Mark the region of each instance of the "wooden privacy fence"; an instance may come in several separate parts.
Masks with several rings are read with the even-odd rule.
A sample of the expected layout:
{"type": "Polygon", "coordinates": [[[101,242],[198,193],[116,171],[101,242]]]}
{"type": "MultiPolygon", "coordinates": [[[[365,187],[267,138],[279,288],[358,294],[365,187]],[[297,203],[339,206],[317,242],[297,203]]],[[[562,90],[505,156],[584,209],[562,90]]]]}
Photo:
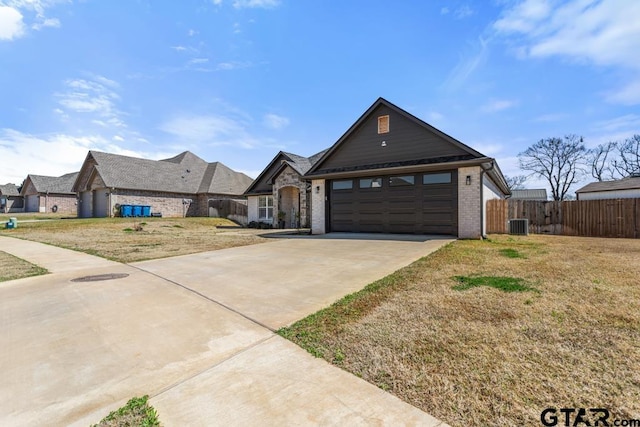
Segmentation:
{"type": "Polygon", "coordinates": [[[247,223],[248,208],[246,200],[230,199],[210,199],[208,202],[208,217],[217,217],[226,218],[239,223],[243,224],[247,223]]]}
{"type": "Polygon", "coordinates": [[[640,238],[640,199],[628,199],[589,200],[567,201],[546,201],[502,200],[496,199],[487,201],[486,209],[487,233],[508,233],[508,219],[528,219],[529,225],[529,233],[536,234],[550,234],[580,236],[634,238],[640,238]]]}

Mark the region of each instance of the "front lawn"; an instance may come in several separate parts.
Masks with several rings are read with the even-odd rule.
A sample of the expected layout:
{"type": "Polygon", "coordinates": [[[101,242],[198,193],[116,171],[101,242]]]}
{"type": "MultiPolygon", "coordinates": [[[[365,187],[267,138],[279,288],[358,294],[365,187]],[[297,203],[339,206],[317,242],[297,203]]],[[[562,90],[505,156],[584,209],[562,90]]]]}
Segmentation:
{"type": "Polygon", "coordinates": [[[640,240],[584,238],[555,236],[492,236],[489,241],[457,241],[315,314],[279,332],[312,353],[370,382],[452,425],[540,425],[540,414],[546,408],[607,408],[611,413],[611,419],[640,418],[640,240]]]}
{"type": "Polygon", "coordinates": [[[12,280],[39,275],[46,274],[47,270],[7,253],[0,251],[0,282],[12,280]]]}
{"type": "Polygon", "coordinates": [[[5,235],[49,244],[90,254],[125,263],[215,250],[264,242],[265,240],[249,230],[238,227],[231,221],[219,218],[110,218],[64,219],[28,222],[22,222],[18,218],[18,227],[14,229],[0,229],[0,236],[5,235]]]}

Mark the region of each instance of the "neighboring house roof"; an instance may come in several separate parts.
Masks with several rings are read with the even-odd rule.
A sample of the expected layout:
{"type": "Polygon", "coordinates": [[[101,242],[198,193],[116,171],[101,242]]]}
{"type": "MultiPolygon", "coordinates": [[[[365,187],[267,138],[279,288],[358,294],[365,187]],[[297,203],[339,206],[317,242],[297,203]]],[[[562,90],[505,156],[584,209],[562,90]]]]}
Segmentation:
{"type": "Polygon", "coordinates": [[[73,190],[73,185],[79,173],[80,172],[73,172],[57,177],[28,174],[28,175],[22,190],[23,195],[28,188],[27,182],[30,181],[32,187],[36,193],[41,194],[49,193],[54,194],[76,194],[73,190]]]}
{"type": "Polygon", "coordinates": [[[640,177],[633,176],[618,180],[612,181],[606,181],[590,183],[583,187],[577,190],[576,193],[586,193],[593,192],[610,191],[623,190],[636,189],[640,189],[640,177]]]}
{"type": "Polygon", "coordinates": [[[519,189],[517,190],[511,190],[511,199],[524,200],[544,200],[544,201],[548,200],[547,195],[546,189],[519,189]]]}
{"type": "Polygon", "coordinates": [[[234,195],[240,195],[252,181],[251,178],[242,173],[234,171],[220,162],[209,163],[192,153],[187,151],[168,159],[158,160],[151,160],[95,151],[89,151],[79,175],[74,185],[74,190],[81,191],[82,187],[87,183],[93,170],[97,171],[106,188],[111,188],[192,194],[207,193],[234,195]]]}
{"type": "Polygon", "coordinates": [[[10,184],[0,185],[0,195],[9,196],[19,196],[20,192],[19,194],[18,187],[14,184],[10,184]]]}

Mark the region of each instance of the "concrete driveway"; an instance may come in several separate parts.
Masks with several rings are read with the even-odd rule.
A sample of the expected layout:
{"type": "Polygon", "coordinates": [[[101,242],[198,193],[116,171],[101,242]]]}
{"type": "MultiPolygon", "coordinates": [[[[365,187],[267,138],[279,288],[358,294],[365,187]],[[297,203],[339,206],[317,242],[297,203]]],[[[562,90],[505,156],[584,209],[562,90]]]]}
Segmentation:
{"type": "Polygon", "coordinates": [[[0,283],[0,364],[3,368],[3,380],[0,384],[0,425],[87,425],[95,422],[133,397],[149,393],[164,425],[369,425],[373,424],[442,425],[436,419],[365,382],[309,354],[271,331],[293,322],[440,247],[450,240],[404,240],[332,235],[322,237],[272,240],[263,244],[127,265],[123,265],[41,244],[0,237],[0,250],[37,262],[55,273],[44,276],[0,283]],[[84,282],[71,281],[85,275],[128,274],[118,279],[84,282]]]}

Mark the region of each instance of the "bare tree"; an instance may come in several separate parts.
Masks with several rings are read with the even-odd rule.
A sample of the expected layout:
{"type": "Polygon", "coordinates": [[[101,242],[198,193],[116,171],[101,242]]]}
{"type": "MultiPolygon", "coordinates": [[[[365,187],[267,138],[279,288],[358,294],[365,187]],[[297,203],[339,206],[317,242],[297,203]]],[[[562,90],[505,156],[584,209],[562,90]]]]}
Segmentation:
{"type": "Polygon", "coordinates": [[[622,143],[618,144],[617,149],[619,157],[613,161],[613,167],[621,176],[625,177],[640,174],[640,135],[637,134],[627,139],[622,143]]]}
{"type": "Polygon", "coordinates": [[[584,144],[583,138],[576,135],[568,135],[563,138],[553,138],[542,139],[518,155],[519,163],[522,170],[530,171],[534,174],[543,178],[550,184],[553,200],[564,200],[571,186],[579,180],[585,174],[587,150],[584,144]]]}
{"type": "Polygon", "coordinates": [[[591,167],[591,173],[592,177],[599,181],[616,179],[617,170],[612,166],[616,160],[617,149],[618,145],[616,142],[609,142],[605,144],[600,144],[594,148],[588,151],[588,161],[591,167]]]}
{"type": "Polygon", "coordinates": [[[524,189],[524,184],[528,178],[526,175],[515,175],[513,176],[505,175],[505,180],[509,190],[519,190],[524,189]]]}

